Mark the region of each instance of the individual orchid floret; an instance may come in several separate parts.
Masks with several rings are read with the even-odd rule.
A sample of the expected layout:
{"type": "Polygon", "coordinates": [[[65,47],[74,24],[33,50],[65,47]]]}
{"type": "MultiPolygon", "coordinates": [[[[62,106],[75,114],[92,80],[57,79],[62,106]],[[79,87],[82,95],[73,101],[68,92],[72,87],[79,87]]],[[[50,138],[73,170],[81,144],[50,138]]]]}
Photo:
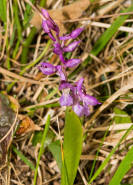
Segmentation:
{"type": "Polygon", "coordinates": [[[84,29],[85,28],[78,28],[74,30],[71,32],[71,33],[64,36],[62,36],[61,35],[60,40],[64,40],[73,39],[77,38],[84,29]]]}
{"type": "Polygon", "coordinates": [[[83,83],[84,79],[82,77],[77,83],[77,91],[80,99],[82,100],[84,105],[94,105],[92,106],[99,104],[100,104],[96,98],[87,94],[86,93],[85,89],[83,85],[83,83]]]}
{"type": "Polygon", "coordinates": [[[59,36],[59,27],[58,26],[49,15],[47,11],[44,9],[42,9],[42,13],[44,17],[44,19],[42,21],[42,27],[44,30],[49,36],[53,41],[57,41],[56,40],[51,31],[53,31],[51,30],[55,31],[57,36],[59,36]]]}
{"type": "Polygon", "coordinates": [[[59,101],[61,106],[71,106],[73,103],[73,99],[71,95],[70,94],[69,95],[70,91],[69,89],[64,89],[62,95],[63,96],[61,96],[59,101]]]}
{"type": "Polygon", "coordinates": [[[54,46],[53,52],[58,55],[63,54],[63,46],[61,46],[61,44],[57,42],[54,42],[53,46],[54,46]]]}
{"type": "Polygon", "coordinates": [[[85,116],[83,115],[88,116],[90,114],[89,107],[87,106],[80,105],[80,103],[78,103],[74,105],[73,104],[72,108],[75,113],[80,117],[85,116]]]}
{"type": "Polygon", "coordinates": [[[67,46],[63,48],[63,51],[66,52],[71,52],[75,50],[78,45],[79,45],[80,41],[75,41],[71,43],[67,46]]]}
{"type": "Polygon", "coordinates": [[[67,81],[67,78],[65,68],[64,70],[63,66],[59,65],[57,67],[56,65],[57,73],[60,77],[61,79],[61,81],[67,81]]]}
{"type": "Polygon", "coordinates": [[[61,106],[72,106],[73,111],[79,116],[88,116],[90,114],[89,105],[95,105],[100,104],[93,96],[87,95],[84,89],[83,82],[84,79],[82,77],[74,86],[67,82],[62,82],[59,87],[59,91],[60,90],[63,92],[61,98],[60,97],[60,102],[61,106]]]}
{"type": "Polygon", "coordinates": [[[63,94],[62,92],[62,97],[61,95],[59,102],[60,100],[60,105],[63,106],[69,106],[73,105],[74,102],[73,97],[74,87],[69,83],[65,81],[63,83],[62,81],[59,87],[59,90],[62,90],[63,94]]]}
{"type": "Polygon", "coordinates": [[[56,72],[57,72],[57,70],[56,66],[53,65],[49,63],[42,62],[41,64],[40,62],[39,68],[42,72],[42,73],[46,75],[50,75],[56,72]]]}
{"type": "Polygon", "coordinates": [[[71,68],[76,67],[80,62],[81,64],[81,60],[79,59],[69,59],[67,62],[66,60],[65,67],[67,67],[71,68]]]}

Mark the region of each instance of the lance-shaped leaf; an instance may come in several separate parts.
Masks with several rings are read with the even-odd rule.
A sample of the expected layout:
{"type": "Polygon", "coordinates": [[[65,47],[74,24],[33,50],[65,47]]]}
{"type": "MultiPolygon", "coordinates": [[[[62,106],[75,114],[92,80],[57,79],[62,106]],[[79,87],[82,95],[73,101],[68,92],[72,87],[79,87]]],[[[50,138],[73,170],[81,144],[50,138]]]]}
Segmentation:
{"type": "Polygon", "coordinates": [[[64,137],[63,153],[64,159],[63,158],[62,173],[62,179],[61,184],[64,185],[73,185],[76,175],[79,163],[81,153],[82,149],[83,133],[81,124],[80,120],[76,114],[74,112],[67,109],[65,119],[64,137]]]}

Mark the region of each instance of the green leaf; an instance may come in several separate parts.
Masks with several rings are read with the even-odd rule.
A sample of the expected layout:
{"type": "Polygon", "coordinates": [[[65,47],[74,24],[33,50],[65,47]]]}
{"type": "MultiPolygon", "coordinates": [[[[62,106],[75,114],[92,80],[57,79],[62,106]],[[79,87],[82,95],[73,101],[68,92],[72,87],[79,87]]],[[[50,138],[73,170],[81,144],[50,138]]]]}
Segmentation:
{"type": "Polygon", "coordinates": [[[67,109],[65,119],[64,137],[64,142],[63,149],[64,157],[62,169],[62,179],[61,184],[64,185],[73,185],[75,177],[76,177],[77,170],[79,163],[81,153],[82,149],[83,133],[81,123],[79,118],[74,112],[67,109]]]}
{"type": "Polygon", "coordinates": [[[121,123],[132,123],[132,121],[129,115],[124,111],[120,110],[120,109],[115,107],[114,110],[115,113],[114,120],[116,124],[121,123]]]}
{"type": "Polygon", "coordinates": [[[48,147],[51,152],[53,155],[55,159],[60,170],[61,171],[62,164],[61,153],[61,147],[60,142],[61,141],[57,140],[56,141],[51,143],[48,147]]]}
{"type": "Polygon", "coordinates": [[[132,166],[133,158],[133,146],[128,152],[125,157],[120,164],[111,181],[109,184],[110,185],[112,185],[119,184],[124,176],[132,166]]]}

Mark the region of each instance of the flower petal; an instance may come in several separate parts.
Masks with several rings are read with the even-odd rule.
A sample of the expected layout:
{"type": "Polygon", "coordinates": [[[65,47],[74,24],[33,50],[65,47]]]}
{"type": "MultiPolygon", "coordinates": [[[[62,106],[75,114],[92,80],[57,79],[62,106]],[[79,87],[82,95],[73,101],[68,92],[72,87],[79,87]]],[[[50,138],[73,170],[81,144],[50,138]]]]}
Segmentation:
{"type": "Polygon", "coordinates": [[[50,19],[48,18],[50,17],[48,11],[45,9],[41,9],[42,14],[46,19],[50,19]]]}
{"type": "Polygon", "coordinates": [[[63,106],[71,106],[73,103],[73,98],[69,95],[71,94],[67,93],[63,92],[62,97],[61,95],[59,102],[60,100],[60,105],[63,106]]]}
{"type": "Polygon", "coordinates": [[[84,107],[78,103],[73,106],[72,107],[73,111],[80,117],[84,115],[84,107]]]}
{"type": "Polygon", "coordinates": [[[96,98],[87,94],[86,94],[83,84],[84,79],[82,77],[77,83],[77,90],[79,97],[80,95],[80,100],[83,101],[84,106],[85,105],[94,105],[92,106],[99,104],[100,104],[96,98]]]}
{"type": "Polygon", "coordinates": [[[51,32],[48,33],[48,34],[51,39],[55,42],[56,40],[51,32]]]}
{"type": "Polygon", "coordinates": [[[60,77],[62,81],[66,81],[67,80],[66,73],[64,69],[61,65],[58,65],[57,67],[56,65],[57,73],[60,77]]]}
{"type": "Polygon", "coordinates": [[[72,68],[73,67],[77,66],[81,61],[80,59],[71,59],[67,61],[66,60],[65,66],[68,67],[72,68]]]}
{"type": "Polygon", "coordinates": [[[63,51],[62,50],[61,45],[57,42],[56,41],[53,45],[54,47],[53,52],[58,55],[62,54],[63,51]]]}
{"type": "Polygon", "coordinates": [[[46,20],[43,20],[42,23],[42,27],[44,31],[44,32],[49,33],[50,31],[50,29],[48,25],[46,20]]]}
{"type": "Polygon", "coordinates": [[[62,53],[59,55],[59,57],[60,59],[63,64],[67,63],[66,62],[62,53]]]}
{"type": "Polygon", "coordinates": [[[58,38],[63,41],[70,39],[71,39],[71,36],[72,35],[68,34],[60,37],[58,38]]]}
{"type": "Polygon", "coordinates": [[[74,90],[74,87],[69,83],[65,81],[61,82],[61,83],[59,87],[59,90],[67,89],[68,88],[72,90],[74,90]]]}
{"type": "Polygon", "coordinates": [[[81,41],[75,41],[73,42],[67,46],[63,48],[63,51],[66,52],[70,52],[74,51],[76,47],[77,47],[80,42],[81,41]]]}
{"type": "Polygon", "coordinates": [[[68,34],[64,36],[60,37],[60,40],[64,40],[73,39],[77,38],[84,29],[85,28],[78,28],[76,29],[69,34],[68,34]]]}
{"type": "Polygon", "coordinates": [[[99,103],[97,99],[95,97],[85,94],[87,95],[82,96],[83,103],[86,105],[93,105],[94,106],[98,104],[102,104],[100,103],[99,103]]]}
{"type": "Polygon", "coordinates": [[[85,105],[84,108],[84,115],[87,116],[91,113],[90,112],[89,107],[85,105]]]}
{"type": "MultiPolygon", "coordinates": [[[[58,34],[59,36],[59,27],[58,26],[53,20],[50,16],[47,10],[45,9],[43,9],[41,10],[44,17],[45,19],[46,17],[46,20],[42,20],[44,21],[42,22],[46,21],[44,22],[48,25],[47,26],[48,27],[46,30],[48,30],[48,28],[49,28],[50,31],[51,29],[55,31],[57,36],[58,34]]],[[[43,23],[43,27],[44,29],[45,30],[46,25],[45,26],[44,23],[43,23]]]]}
{"type": "Polygon", "coordinates": [[[56,67],[49,63],[46,63],[42,62],[39,67],[39,68],[42,72],[42,73],[46,75],[50,75],[56,72],[57,71],[56,67]]]}
{"type": "Polygon", "coordinates": [[[73,39],[77,38],[84,29],[85,28],[79,28],[75,29],[75,30],[71,32],[71,38],[73,39]]]}

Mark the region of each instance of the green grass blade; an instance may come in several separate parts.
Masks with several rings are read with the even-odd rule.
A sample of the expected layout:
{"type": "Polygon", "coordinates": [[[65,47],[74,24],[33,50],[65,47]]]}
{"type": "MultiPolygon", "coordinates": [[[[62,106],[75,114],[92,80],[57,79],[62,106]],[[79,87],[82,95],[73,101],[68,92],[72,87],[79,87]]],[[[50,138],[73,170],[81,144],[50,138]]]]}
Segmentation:
{"type": "Polygon", "coordinates": [[[35,168],[32,162],[26,157],[18,150],[17,149],[15,146],[12,146],[13,151],[19,156],[22,161],[26,164],[33,170],[35,170],[35,168]]]}
{"type": "MultiPolygon", "coordinates": [[[[26,7],[24,14],[24,18],[23,23],[24,28],[27,28],[25,27],[29,24],[32,14],[31,12],[32,8],[31,7],[27,2],[26,7]]],[[[35,2],[35,0],[30,0],[33,5],[35,2]]]]}
{"type": "Polygon", "coordinates": [[[6,8],[7,0],[0,0],[0,18],[5,24],[6,22],[6,16],[7,18],[6,13],[6,8]]]}
{"type": "Polygon", "coordinates": [[[29,47],[33,40],[37,32],[37,29],[34,27],[33,26],[27,38],[23,44],[23,48],[21,56],[21,64],[26,64],[28,59],[28,57],[29,47]]]}
{"type": "Polygon", "coordinates": [[[88,183],[89,184],[91,184],[101,172],[105,166],[106,166],[109,161],[111,157],[115,152],[120,145],[123,140],[128,136],[129,132],[133,129],[133,124],[125,133],[117,144],[112,150],[108,156],[103,162],[101,165],[95,173],[91,179],[88,183]]]}
{"type": "Polygon", "coordinates": [[[125,157],[120,164],[111,181],[109,184],[110,185],[112,185],[119,184],[124,176],[132,166],[133,158],[133,146],[128,152],[125,157]]]}
{"type": "Polygon", "coordinates": [[[40,151],[39,152],[37,162],[34,176],[34,180],[33,184],[36,185],[37,175],[39,164],[41,157],[41,156],[44,151],[44,145],[47,133],[48,133],[50,122],[50,115],[48,115],[48,116],[45,127],[42,138],[41,143],[40,151]]]}
{"type": "Polygon", "coordinates": [[[79,118],[74,112],[67,109],[65,119],[64,137],[63,151],[64,155],[64,159],[62,165],[62,169],[61,184],[64,185],[73,185],[75,177],[76,177],[77,170],[79,162],[82,149],[83,136],[83,132],[81,123],[79,118]]]}
{"type": "Polygon", "coordinates": [[[22,40],[22,29],[19,17],[19,12],[18,7],[17,0],[14,0],[13,10],[14,12],[14,17],[17,30],[18,36],[18,38],[21,42],[22,40]]]}

